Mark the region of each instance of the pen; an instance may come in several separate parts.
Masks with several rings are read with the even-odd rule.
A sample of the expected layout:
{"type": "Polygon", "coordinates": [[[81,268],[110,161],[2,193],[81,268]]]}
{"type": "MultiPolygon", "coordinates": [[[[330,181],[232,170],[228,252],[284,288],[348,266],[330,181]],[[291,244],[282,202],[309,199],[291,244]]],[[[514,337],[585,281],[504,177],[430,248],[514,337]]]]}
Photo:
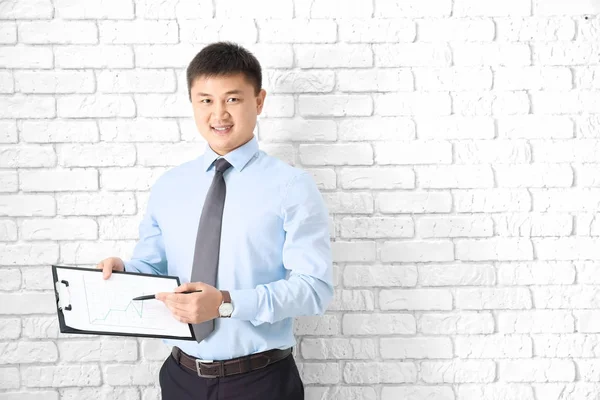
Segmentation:
{"type": "MultiPolygon", "coordinates": [[[[143,295],[145,296],[141,296],[133,298],[132,300],[144,300],[155,299],[155,295],[143,295]]],[[[191,291],[177,292],[183,294],[188,294],[202,292],[202,290],[194,290],[196,291],[191,291]]]]}

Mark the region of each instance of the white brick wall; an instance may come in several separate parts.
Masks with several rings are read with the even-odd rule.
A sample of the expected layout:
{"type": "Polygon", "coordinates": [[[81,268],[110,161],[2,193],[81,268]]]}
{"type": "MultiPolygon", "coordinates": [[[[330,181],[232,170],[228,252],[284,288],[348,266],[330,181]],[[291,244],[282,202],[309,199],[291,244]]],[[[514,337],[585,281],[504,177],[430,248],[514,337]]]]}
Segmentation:
{"type": "Polygon", "coordinates": [[[168,350],[159,340],[59,335],[48,266],[54,262],[91,266],[107,255],[130,256],[151,185],[166,169],[197,156],[204,145],[192,122],[185,84],[186,65],[205,44],[218,40],[237,40],[255,53],[263,65],[267,102],[257,130],[263,149],[313,174],[331,213],[336,294],[325,316],[297,318],[295,330],[299,342],[297,357],[309,400],[597,400],[600,389],[600,262],[600,0],[352,0],[271,0],[258,3],[242,0],[88,0],[0,0],[0,400],[122,399],[127,400],[158,400],[157,372],[168,350]]]}

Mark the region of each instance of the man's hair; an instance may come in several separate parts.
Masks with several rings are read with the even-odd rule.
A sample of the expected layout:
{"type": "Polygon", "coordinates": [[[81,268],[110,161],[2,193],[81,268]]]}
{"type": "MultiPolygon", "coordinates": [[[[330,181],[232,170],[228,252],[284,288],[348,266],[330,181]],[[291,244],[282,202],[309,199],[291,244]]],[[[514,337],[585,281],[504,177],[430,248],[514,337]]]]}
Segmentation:
{"type": "Polygon", "coordinates": [[[195,80],[199,77],[212,77],[232,75],[242,73],[246,78],[255,88],[255,95],[258,95],[262,87],[262,75],[260,63],[253,54],[243,47],[237,44],[229,42],[216,42],[205,47],[194,57],[188,66],[186,75],[187,77],[188,95],[191,101],[191,88],[195,80]]]}

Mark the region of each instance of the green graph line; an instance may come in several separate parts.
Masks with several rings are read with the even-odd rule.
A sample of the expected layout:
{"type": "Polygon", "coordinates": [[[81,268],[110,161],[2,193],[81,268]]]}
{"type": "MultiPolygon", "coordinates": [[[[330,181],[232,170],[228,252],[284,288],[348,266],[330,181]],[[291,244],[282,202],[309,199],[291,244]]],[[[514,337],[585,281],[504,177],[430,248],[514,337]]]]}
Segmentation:
{"type": "Polygon", "coordinates": [[[117,312],[125,312],[132,306],[140,318],[142,318],[143,314],[143,301],[139,310],[134,306],[132,301],[130,301],[125,309],[120,309],[110,308],[106,315],[102,318],[97,318],[90,322],[101,321],[105,321],[110,314],[110,313],[114,311],[117,312]]]}
{"type": "Polygon", "coordinates": [[[144,317],[143,316],[143,302],[141,302],[141,306],[139,310],[134,305],[133,301],[130,301],[124,309],[109,308],[109,309],[105,316],[101,318],[98,318],[91,320],[91,313],[89,307],[89,301],[86,283],[84,278],[83,280],[84,288],[85,292],[86,300],[88,311],[88,316],[90,316],[89,323],[93,323],[97,321],[106,321],[111,312],[127,312],[128,309],[133,306],[133,308],[140,318],[144,317]]]}

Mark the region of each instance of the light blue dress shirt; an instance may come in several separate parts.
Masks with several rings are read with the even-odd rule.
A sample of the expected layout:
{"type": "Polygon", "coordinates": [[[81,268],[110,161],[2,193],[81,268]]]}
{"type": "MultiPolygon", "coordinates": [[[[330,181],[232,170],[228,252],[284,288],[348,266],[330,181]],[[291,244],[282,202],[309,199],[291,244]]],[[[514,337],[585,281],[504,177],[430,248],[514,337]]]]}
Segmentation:
{"type": "MultiPolygon", "coordinates": [[[[202,342],[175,340],[164,340],[169,345],[178,346],[189,355],[210,360],[225,360],[271,349],[292,347],[296,344],[293,332],[293,318],[297,316],[323,314],[333,296],[332,273],[332,262],[327,210],[322,197],[310,175],[260,151],[256,137],[223,157],[233,165],[224,174],[227,191],[224,207],[218,274],[216,288],[230,292],[234,309],[232,317],[215,319],[215,331],[202,342]]],[[[139,238],[131,260],[125,262],[125,271],[178,276],[182,284],[190,281],[196,236],[204,200],[214,175],[214,162],[219,156],[207,145],[203,155],[168,171],[158,179],[151,189],[146,213],[139,227],[139,238]]]]}

